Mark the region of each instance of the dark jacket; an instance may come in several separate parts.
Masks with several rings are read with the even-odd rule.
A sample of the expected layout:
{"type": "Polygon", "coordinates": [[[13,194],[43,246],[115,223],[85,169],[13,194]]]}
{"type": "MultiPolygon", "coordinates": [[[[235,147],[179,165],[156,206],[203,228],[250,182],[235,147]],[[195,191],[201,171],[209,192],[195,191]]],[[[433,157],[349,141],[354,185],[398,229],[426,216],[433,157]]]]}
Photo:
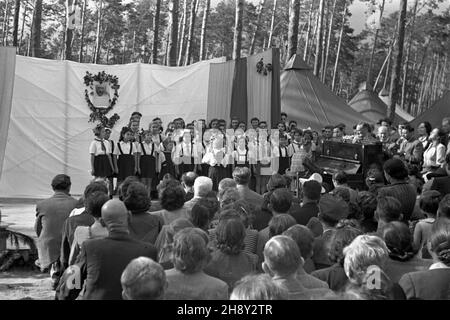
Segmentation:
{"type": "Polygon", "coordinates": [[[130,262],[134,259],[142,256],[151,258],[157,262],[157,252],[154,246],[150,244],[135,240],[125,233],[111,233],[107,238],[86,240],[82,245],[81,251],[75,264],[80,268],[81,278],[81,283],[85,282],[85,289],[82,300],[122,300],[122,291],[120,279],[123,271],[130,262]]]}
{"type": "Polygon", "coordinates": [[[330,289],[334,291],[339,291],[344,290],[348,283],[348,279],[345,273],[344,267],[340,264],[337,263],[327,268],[318,270],[311,273],[311,275],[327,283],[328,283],[330,289]]]}
{"type": "Polygon", "coordinates": [[[417,194],[416,191],[416,187],[406,182],[401,182],[397,183],[391,184],[379,189],[378,196],[390,196],[396,198],[401,204],[402,211],[405,220],[409,220],[414,210],[416,201],[417,194]]]}
{"type": "Polygon", "coordinates": [[[328,255],[330,248],[330,241],[334,234],[334,230],[329,229],[325,231],[322,235],[314,239],[313,248],[313,254],[312,259],[314,262],[316,269],[317,270],[321,269],[326,268],[332,265],[332,263],[329,258],[328,255]]]}
{"type": "Polygon", "coordinates": [[[62,269],[67,268],[69,260],[70,252],[74,236],[75,231],[78,226],[91,226],[95,221],[91,214],[84,212],[80,214],[66,219],[62,232],[62,241],[61,248],[60,261],[62,269]]]}
{"type": "Polygon", "coordinates": [[[408,273],[402,276],[399,283],[405,293],[407,299],[437,300],[450,300],[450,268],[440,268],[442,269],[437,269],[422,271],[408,273]]]}
{"type": "Polygon", "coordinates": [[[311,218],[313,217],[317,217],[319,212],[319,208],[317,204],[315,203],[309,202],[300,207],[298,206],[294,208],[291,209],[289,213],[295,218],[298,224],[304,225],[306,226],[311,218]]]}
{"type": "Polygon", "coordinates": [[[443,195],[450,194],[450,176],[445,176],[447,177],[438,177],[434,178],[431,186],[431,190],[436,190],[442,194],[440,195],[443,195]]]}
{"type": "Polygon", "coordinates": [[[133,212],[130,218],[129,225],[130,236],[135,239],[141,241],[153,244],[155,243],[164,223],[163,219],[159,216],[151,214],[146,211],[142,212],[133,212]]]}
{"type": "Polygon", "coordinates": [[[65,220],[67,219],[70,213],[75,207],[78,201],[66,193],[60,192],[56,192],[53,196],[36,204],[36,213],[35,230],[38,237],[37,244],[40,266],[45,269],[46,268],[59,259],[61,247],[62,231],[65,220]]]}

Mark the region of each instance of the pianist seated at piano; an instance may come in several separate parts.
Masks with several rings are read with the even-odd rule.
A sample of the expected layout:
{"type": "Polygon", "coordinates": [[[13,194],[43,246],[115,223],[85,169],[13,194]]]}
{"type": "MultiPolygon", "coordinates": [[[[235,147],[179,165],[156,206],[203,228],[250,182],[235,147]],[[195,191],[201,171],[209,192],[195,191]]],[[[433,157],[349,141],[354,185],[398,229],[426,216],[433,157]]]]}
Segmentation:
{"type": "Polygon", "coordinates": [[[352,142],[354,143],[361,144],[372,144],[379,143],[379,141],[373,136],[371,132],[371,128],[369,124],[364,122],[360,122],[356,127],[356,133],[354,137],[352,142]]]}

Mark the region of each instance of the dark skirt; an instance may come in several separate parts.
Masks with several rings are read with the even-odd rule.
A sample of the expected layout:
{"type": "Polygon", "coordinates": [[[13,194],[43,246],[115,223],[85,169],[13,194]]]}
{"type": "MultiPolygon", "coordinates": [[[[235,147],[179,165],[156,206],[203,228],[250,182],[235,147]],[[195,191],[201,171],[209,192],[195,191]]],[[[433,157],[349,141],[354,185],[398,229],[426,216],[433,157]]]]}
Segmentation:
{"type": "Polygon", "coordinates": [[[126,179],[127,177],[136,175],[135,174],[135,156],[133,155],[126,154],[124,155],[119,155],[118,158],[118,181],[122,181],[126,179]]]}
{"type": "Polygon", "coordinates": [[[111,167],[110,162],[107,155],[98,155],[94,157],[94,176],[97,177],[101,177],[103,178],[111,176],[113,173],[113,171],[111,167]]]}
{"type": "Polygon", "coordinates": [[[209,164],[203,163],[201,165],[201,171],[200,175],[203,176],[208,176],[209,168],[210,167],[209,164]]]}
{"type": "Polygon", "coordinates": [[[141,155],[140,160],[140,172],[141,170],[140,177],[143,178],[155,178],[156,176],[156,159],[154,156],[148,155],[141,155]]]}
{"type": "Polygon", "coordinates": [[[289,157],[279,157],[279,168],[278,173],[282,175],[283,175],[287,172],[285,171],[290,168],[289,157]]]}
{"type": "Polygon", "coordinates": [[[214,191],[218,191],[218,187],[219,183],[222,179],[226,178],[227,170],[228,169],[222,166],[210,166],[209,168],[208,177],[212,180],[213,184],[213,189],[214,191]]]}
{"type": "Polygon", "coordinates": [[[166,161],[162,164],[161,173],[160,171],[159,179],[162,180],[162,179],[165,174],[169,174],[175,177],[175,166],[172,160],[170,152],[164,152],[165,157],[166,161]]]}
{"type": "Polygon", "coordinates": [[[180,175],[182,175],[184,173],[194,171],[195,167],[194,157],[183,157],[183,162],[179,167],[180,171],[180,175]]]}

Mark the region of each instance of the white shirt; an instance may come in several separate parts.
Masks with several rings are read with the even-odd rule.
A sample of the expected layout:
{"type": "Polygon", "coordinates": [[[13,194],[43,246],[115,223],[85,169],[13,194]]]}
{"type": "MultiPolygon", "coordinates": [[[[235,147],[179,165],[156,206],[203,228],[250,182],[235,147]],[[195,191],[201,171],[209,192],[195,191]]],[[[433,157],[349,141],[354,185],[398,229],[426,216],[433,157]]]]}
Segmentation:
{"type": "Polygon", "coordinates": [[[119,141],[121,142],[118,142],[115,149],[114,150],[113,154],[116,155],[121,155],[121,153],[118,146],[120,145],[120,147],[124,155],[130,154],[130,149],[132,146],[132,154],[138,153],[137,152],[137,148],[135,143],[131,142],[126,143],[123,141],[119,141]]]}
{"type": "Polygon", "coordinates": [[[433,146],[433,144],[430,144],[426,151],[425,151],[423,156],[424,160],[424,162],[423,166],[426,167],[436,167],[441,166],[445,163],[446,149],[444,145],[440,143],[436,146],[433,146]]]}
{"type": "Polygon", "coordinates": [[[150,155],[155,155],[155,153],[159,153],[163,148],[162,149],[162,144],[152,143],[147,144],[146,142],[142,142],[142,145],[141,143],[137,145],[137,153],[139,153],[144,156],[144,152],[143,152],[145,149],[145,155],[150,155]],[[142,147],[143,145],[144,149],[143,151],[142,147]],[[152,148],[153,150],[153,154],[152,153],[152,148]]]}
{"type": "Polygon", "coordinates": [[[90,154],[94,154],[95,156],[109,154],[111,153],[111,146],[109,142],[105,140],[101,140],[96,139],[92,141],[89,148],[89,152],[90,154]],[[105,147],[105,151],[102,150],[102,141],[103,141],[105,147]]]}

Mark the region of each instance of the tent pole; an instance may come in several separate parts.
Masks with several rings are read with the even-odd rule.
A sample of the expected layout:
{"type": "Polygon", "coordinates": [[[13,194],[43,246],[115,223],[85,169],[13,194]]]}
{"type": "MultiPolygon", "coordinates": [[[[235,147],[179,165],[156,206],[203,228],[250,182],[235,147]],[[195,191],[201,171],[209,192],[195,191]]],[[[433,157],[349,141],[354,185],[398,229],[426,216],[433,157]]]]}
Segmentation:
{"type": "Polygon", "coordinates": [[[65,89],[65,94],[64,101],[65,105],[64,110],[64,156],[63,173],[67,175],[68,175],[68,142],[69,138],[68,134],[69,126],[69,117],[68,96],[68,61],[66,60],[64,61],[65,89]]]}

